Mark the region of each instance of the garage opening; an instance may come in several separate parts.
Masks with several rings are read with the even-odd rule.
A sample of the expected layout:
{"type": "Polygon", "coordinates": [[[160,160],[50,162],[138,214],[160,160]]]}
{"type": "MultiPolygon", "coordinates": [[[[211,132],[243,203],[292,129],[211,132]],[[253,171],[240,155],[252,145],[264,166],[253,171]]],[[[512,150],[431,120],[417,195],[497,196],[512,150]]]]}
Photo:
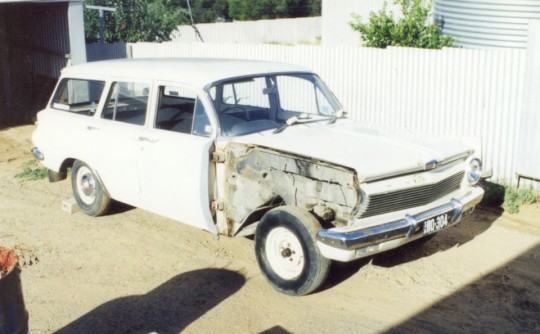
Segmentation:
{"type": "Polygon", "coordinates": [[[66,66],[70,52],[70,42],[68,18],[69,2],[15,2],[0,2],[0,129],[16,125],[32,123],[35,119],[36,113],[46,105],[58,77],[61,69],[66,66]]]}

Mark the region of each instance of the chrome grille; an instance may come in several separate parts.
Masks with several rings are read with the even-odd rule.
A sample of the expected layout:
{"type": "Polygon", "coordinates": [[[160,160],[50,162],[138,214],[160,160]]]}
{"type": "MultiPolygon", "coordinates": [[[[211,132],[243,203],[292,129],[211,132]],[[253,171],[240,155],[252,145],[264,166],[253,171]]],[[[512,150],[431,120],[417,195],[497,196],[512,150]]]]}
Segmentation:
{"type": "Polygon", "coordinates": [[[362,218],[373,216],[392,212],[414,207],[425,205],[442,197],[460,188],[460,185],[464,176],[464,172],[460,172],[437,183],[386,193],[369,195],[368,200],[367,207],[364,212],[359,215],[362,218]]]}

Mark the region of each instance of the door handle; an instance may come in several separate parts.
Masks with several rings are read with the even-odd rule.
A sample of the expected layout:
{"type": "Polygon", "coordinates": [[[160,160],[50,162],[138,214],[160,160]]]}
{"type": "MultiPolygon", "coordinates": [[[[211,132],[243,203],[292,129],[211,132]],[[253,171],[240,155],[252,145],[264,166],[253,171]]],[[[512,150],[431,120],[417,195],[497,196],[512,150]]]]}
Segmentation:
{"type": "Polygon", "coordinates": [[[92,126],[87,126],[86,129],[90,131],[97,130],[101,129],[100,128],[92,126]]]}
{"type": "Polygon", "coordinates": [[[145,142],[154,143],[158,141],[160,139],[157,139],[145,137],[140,136],[140,137],[137,138],[138,141],[145,142]]]}

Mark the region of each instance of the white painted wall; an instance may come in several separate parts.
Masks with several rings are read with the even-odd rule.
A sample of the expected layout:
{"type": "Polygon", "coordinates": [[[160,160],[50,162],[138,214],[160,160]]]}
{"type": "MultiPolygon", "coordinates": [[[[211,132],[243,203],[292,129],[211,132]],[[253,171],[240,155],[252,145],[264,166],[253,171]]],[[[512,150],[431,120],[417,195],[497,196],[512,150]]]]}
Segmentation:
{"type": "MultiPolygon", "coordinates": [[[[385,0],[322,0],[322,45],[361,45],[360,34],[352,30],[349,24],[353,19],[352,13],[360,16],[364,21],[368,19],[371,12],[378,12],[383,6],[385,0]]],[[[398,18],[399,16],[399,10],[394,6],[392,1],[388,0],[388,9],[393,11],[398,18]]]]}
{"type": "MultiPolygon", "coordinates": [[[[200,33],[204,42],[211,43],[251,43],[255,44],[262,43],[303,44],[318,44],[321,36],[321,17],[310,17],[308,18],[280,19],[270,20],[225,22],[219,23],[196,24],[196,27],[200,33]]],[[[188,25],[180,26],[171,35],[172,41],[186,43],[201,42],[194,28],[188,25]]]]}

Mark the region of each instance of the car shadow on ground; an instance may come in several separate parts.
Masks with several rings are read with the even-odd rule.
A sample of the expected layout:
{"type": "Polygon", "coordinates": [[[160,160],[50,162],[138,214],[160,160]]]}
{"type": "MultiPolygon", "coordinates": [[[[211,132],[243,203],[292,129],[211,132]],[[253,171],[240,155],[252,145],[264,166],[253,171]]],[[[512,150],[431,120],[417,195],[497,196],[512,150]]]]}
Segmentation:
{"type": "Polygon", "coordinates": [[[245,284],[246,278],[241,274],[228,270],[211,268],[192,271],[181,274],[171,279],[155,289],[143,295],[125,297],[113,300],[101,305],[73,322],[60,329],[55,333],[153,333],[179,333],[201,316],[238,291],[245,284]]]}
{"type": "Polygon", "coordinates": [[[384,267],[392,267],[416,260],[467,243],[490,228],[493,222],[502,215],[502,210],[488,210],[479,208],[472,215],[455,226],[439,233],[430,240],[423,242],[420,240],[410,243],[398,248],[369,257],[348,263],[333,262],[332,266],[328,279],[322,287],[320,291],[329,289],[343,282],[353,276],[369,263],[373,265],[384,267]]]}
{"type": "Polygon", "coordinates": [[[475,211],[473,215],[465,219],[458,224],[439,233],[430,240],[423,241],[422,239],[384,253],[377,254],[373,258],[372,264],[383,267],[391,267],[424,258],[436,253],[445,251],[451,248],[465,244],[473,240],[478,236],[488,230],[496,219],[500,217],[502,211],[485,210],[480,208],[475,211]]]}
{"type": "Polygon", "coordinates": [[[106,214],[107,216],[111,216],[124,213],[133,210],[137,208],[121,202],[115,201],[113,201],[111,206],[107,213],[106,214]]]}
{"type": "Polygon", "coordinates": [[[537,245],[517,258],[498,269],[484,276],[422,311],[400,324],[386,331],[386,333],[540,333],[540,270],[540,245],[537,245]]]}

